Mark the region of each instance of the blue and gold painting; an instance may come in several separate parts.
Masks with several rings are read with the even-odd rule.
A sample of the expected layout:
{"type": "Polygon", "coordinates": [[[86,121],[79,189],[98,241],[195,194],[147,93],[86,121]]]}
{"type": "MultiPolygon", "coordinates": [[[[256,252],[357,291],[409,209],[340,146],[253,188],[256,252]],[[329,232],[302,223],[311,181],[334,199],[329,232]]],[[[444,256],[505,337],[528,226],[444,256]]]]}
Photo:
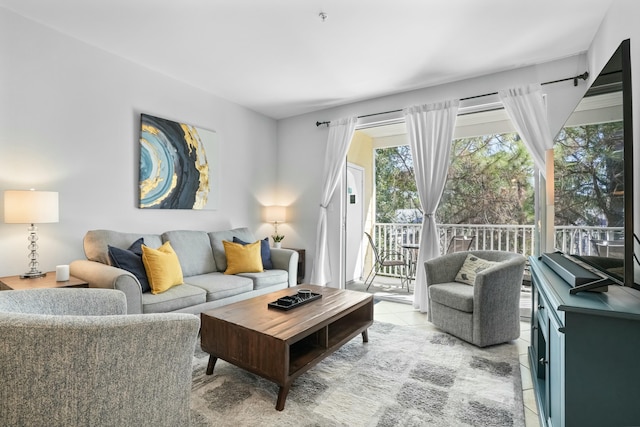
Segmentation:
{"type": "Polygon", "coordinates": [[[218,158],[216,132],[181,123],[152,116],[145,114],[141,114],[139,191],[140,197],[139,208],[164,209],[217,209],[217,188],[216,169],[218,158]]]}

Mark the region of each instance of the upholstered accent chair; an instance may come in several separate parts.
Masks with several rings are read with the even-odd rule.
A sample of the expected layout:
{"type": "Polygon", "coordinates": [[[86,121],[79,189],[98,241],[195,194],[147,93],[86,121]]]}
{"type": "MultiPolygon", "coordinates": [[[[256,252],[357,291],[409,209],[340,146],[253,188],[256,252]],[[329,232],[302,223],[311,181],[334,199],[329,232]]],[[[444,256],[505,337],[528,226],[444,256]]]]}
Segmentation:
{"type": "Polygon", "coordinates": [[[196,315],[179,313],[126,315],[126,297],[121,291],[102,289],[32,289],[34,290],[0,291],[0,424],[10,426],[126,426],[143,425],[182,426],[189,425],[192,362],[200,321],[196,315]]]}
{"type": "Polygon", "coordinates": [[[440,329],[477,346],[482,347],[510,341],[518,338],[520,334],[519,302],[525,263],[525,257],[515,253],[499,251],[467,251],[449,254],[424,262],[429,299],[428,320],[440,329]],[[478,272],[472,285],[456,281],[456,277],[465,263],[468,255],[496,263],[478,272]]]}

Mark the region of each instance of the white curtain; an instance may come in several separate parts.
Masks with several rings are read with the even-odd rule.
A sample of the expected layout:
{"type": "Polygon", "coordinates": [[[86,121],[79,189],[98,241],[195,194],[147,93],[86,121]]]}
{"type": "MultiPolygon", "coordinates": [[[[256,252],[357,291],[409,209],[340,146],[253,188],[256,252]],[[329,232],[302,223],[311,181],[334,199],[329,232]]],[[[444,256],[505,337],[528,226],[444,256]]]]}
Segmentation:
{"type": "Polygon", "coordinates": [[[412,154],[417,188],[421,205],[424,215],[420,236],[420,247],[417,260],[414,299],[413,305],[422,312],[426,312],[428,308],[428,296],[424,274],[424,261],[434,258],[440,254],[439,237],[435,220],[435,213],[445,186],[448,168],[450,163],[450,151],[459,103],[458,99],[444,102],[411,107],[403,110],[412,154]]]}
{"type": "Polygon", "coordinates": [[[331,121],[325,156],[322,179],[323,185],[317,229],[314,261],[311,276],[311,283],[324,286],[331,281],[331,270],[330,266],[327,236],[327,208],[342,172],[344,172],[347,152],[357,124],[357,117],[351,117],[335,121],[331,121]]]}
{"type": "Polygon", "coordinates": [[[553,143],[547,117],[545,103],[540,84],[532,84],[523,87],[501,90],[497,93],[516,129],[533,158],[535,166],[544,174],[546,170],[545,165],[546,151],[553,148],[553,143]]]}
{"type": "Polygon", "coordinates": [[[540,200],[541,206],[535,223],[541,225],[540,242],[540,250],[546,252],[555,251],[554,216],[555,218],[554,193],[553,140],[548,123],[545,100],[543,96],[540,84],[532,84],[527,86],[498,91],[498,95],[516,129],[533,158],[536,167],[541,175],[540,185],[545,187],[538,190],[545,190],[546,200],[540,200]]]}

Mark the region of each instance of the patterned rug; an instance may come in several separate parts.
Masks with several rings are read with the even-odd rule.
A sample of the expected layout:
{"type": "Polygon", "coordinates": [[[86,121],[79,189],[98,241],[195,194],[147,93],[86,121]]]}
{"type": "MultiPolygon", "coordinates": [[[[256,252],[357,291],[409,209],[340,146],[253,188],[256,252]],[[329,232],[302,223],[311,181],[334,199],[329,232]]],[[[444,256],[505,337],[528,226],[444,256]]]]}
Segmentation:
{"type": "Polygon", "coordinates": [[[501,426],[524,426],[524,417],[518,351],[514,342],[481,349],[443,333],[376,322],[369,330],[369,342],[364,344],[360,335],[347,343],[342,348],[294,381],[282,412],[275,410],[278,386],[221,360],[217,362],[213,376],[204,375],[209,356],[198,345],[194,357],[191,426],[351,426],[501,426]]]}

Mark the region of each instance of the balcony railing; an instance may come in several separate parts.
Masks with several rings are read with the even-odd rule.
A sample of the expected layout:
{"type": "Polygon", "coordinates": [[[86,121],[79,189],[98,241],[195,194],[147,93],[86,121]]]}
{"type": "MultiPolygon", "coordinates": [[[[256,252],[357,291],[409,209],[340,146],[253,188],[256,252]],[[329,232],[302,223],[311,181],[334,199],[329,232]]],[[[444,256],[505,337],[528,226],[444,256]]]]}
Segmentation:
{"type": "MultiPolygon", "coordinates": [[[[474,236],[470,250],[498,250],[519,253],[526,257],[535,253],[535,225],[496,225],[488,224],[484,225],[460,224],[438,224],[441,253],[445,252],[453,236],[474,236]]],[[[574,253],[582,255],[592,255],[596,254],[595,240],[617,240],[622,238],[623,227],[616,227],[555,226],[555,246],[558,250],[568,253],[574,253]]],[[[380,251],[389,251],[405,253],[408,257],[415,256],[410,250],[402,247],[406,244],[419,244],[420,238],[421,224],[379,223],[375,223],[372,237],[380,251]]],[[[387,267],[378,274],[396,277],[402,276],[402,271],[396,267],[387,267]]]]}

